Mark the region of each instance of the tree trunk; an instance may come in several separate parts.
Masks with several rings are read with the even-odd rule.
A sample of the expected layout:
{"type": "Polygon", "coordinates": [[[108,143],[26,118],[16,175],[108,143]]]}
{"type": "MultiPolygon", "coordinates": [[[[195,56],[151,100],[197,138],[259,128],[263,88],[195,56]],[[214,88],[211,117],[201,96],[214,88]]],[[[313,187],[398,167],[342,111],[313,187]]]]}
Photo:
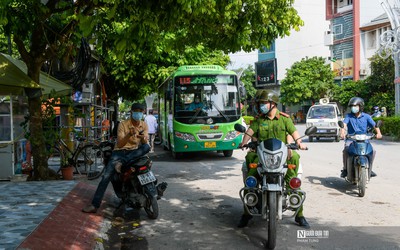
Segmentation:
{"type": "Polygon", "coordinates": [[[47,161],[45,141],[43,134],[43,131],[41,115],[41,98],[39,97],[28,98],[29,105],[30,121],[29,129],[31,134],[30,139],[33,158],[33,163],[34,171],[33,180],[49,180],[49,171],[47,161]]]}
{"type": "MultiPolygon", "coordinates": [[[[29,94],[28,92],[29,114],[29,130],[31,135],[29,139],[31,144],[31,148],[33,159],[33,167],[34,169],[33,180],[47,180],[55,178],[50,178],[47,160],[47,153],[43,131],[42,114],[42,102],[41,98],[42,96],[41,91],[39,93],[29,94]]],[[[28,74],[35,82],[39,83],[39,79],[41,63],[37,63],[31,62],[30,65],[27,63],[28,70],[28,74]]]]}

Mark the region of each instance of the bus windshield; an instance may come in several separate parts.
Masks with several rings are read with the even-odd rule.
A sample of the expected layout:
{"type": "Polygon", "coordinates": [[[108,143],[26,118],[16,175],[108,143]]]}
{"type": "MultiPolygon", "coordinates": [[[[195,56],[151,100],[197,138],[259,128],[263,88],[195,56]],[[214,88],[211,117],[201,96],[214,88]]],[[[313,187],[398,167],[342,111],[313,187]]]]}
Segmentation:
{"type": "Polygon", "coordinates": [[[231,122],[240,119],[240,109],[238,91],[236,80],[236,77],[232,75],[208,75],[200,76],[182,76],[176,77],[174,81],[175,91],[174,101],[175,107],[175,119],[181,123],[192,124],[210,124],[231,122]]]}

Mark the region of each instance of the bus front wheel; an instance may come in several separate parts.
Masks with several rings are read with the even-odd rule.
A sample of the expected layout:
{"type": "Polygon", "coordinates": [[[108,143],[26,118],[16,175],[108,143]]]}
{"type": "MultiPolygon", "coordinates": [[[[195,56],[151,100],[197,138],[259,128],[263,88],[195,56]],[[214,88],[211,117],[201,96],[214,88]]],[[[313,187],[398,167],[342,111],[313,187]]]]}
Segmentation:
{"type": "Polygon", "coordinates": [[[224,150],[223,153],[224,157],[231,157],[233,153],[233,150],[224,150]]]}

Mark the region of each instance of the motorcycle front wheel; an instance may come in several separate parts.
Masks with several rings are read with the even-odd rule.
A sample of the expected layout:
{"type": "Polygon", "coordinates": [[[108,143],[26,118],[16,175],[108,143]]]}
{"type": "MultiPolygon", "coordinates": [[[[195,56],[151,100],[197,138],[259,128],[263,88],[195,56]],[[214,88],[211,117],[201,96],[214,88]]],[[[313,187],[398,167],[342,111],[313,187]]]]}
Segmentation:
{"type": "Polygon", "coordinates": [[[268,211],[269,209],[268,218],[268,241],[267,245],[268,249],[274,249],[276,245],[276,240],[277,234],[276,236],[277,226],[277,193],[275,192],[269,192],[268,195],[268,211]]]}
{"type": "Polygon", "coordinates": [[[151,196],[146,194],[146,204],[144,207],[144,209],[150,219],[157,219],[159,214],[159,209],[157,199],[155,196],[151,196]]]}
{"type": "Polygon", "coordinates": [[[359,172],[359,180],[358,185],[359,195],[360,197],[364,197],[365,195],[366,184],[367,176],[367,169],[365,168],[361,168],[359,172]]]}

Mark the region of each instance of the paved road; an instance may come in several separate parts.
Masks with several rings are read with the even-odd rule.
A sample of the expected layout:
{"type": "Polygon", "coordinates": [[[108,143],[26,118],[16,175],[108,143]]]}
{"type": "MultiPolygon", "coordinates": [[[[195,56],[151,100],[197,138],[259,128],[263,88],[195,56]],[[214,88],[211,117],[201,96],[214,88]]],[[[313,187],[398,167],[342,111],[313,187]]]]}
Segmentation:
{"type": "MultiPolygon", "coordinates": [[[[160,219],[150,221],[142,210],[135,218],[121,222],[125,229],[116,230],[113,234],[119,234],[121,241],[138,249],[263,249],[267,233],[264,221],[252,220],[248,227],[239,230],[236,226],[242,211],[242,206],[237,192],[242,185],[240,167],[246,153],[237,149],[231,159],[215,153],[189,154],[181,160],[173,160],[168,153],[158,147],[153,169],[160,181],[168,181],[169,186],[163,199],[159,201],[160,209],[160,219]]],[[[303,188],[307,193],[305,208],[305,214],[312,227],[305,233],[290,219],[281,220],[278,232],[277,249],[400,249],[398,241],[400,237],[400,193],[396,191],[397,181],[400,177],[397,168],[399,143],[374,141],[374,145],[378,152],[376,159],[375,170],[379,175],[368,184],[365,198],[358,197],[353,186],[347,183],[339,177],[341,166],[341,152],[344,142],[321,141],[308,144],[310,150],[301,152],[304,169],[303,188]],[[314,233],[314,238],[309,237],[314,233]]],[[[304,131],[304,125],[299,125],[299,131],[304,131]]]]}

